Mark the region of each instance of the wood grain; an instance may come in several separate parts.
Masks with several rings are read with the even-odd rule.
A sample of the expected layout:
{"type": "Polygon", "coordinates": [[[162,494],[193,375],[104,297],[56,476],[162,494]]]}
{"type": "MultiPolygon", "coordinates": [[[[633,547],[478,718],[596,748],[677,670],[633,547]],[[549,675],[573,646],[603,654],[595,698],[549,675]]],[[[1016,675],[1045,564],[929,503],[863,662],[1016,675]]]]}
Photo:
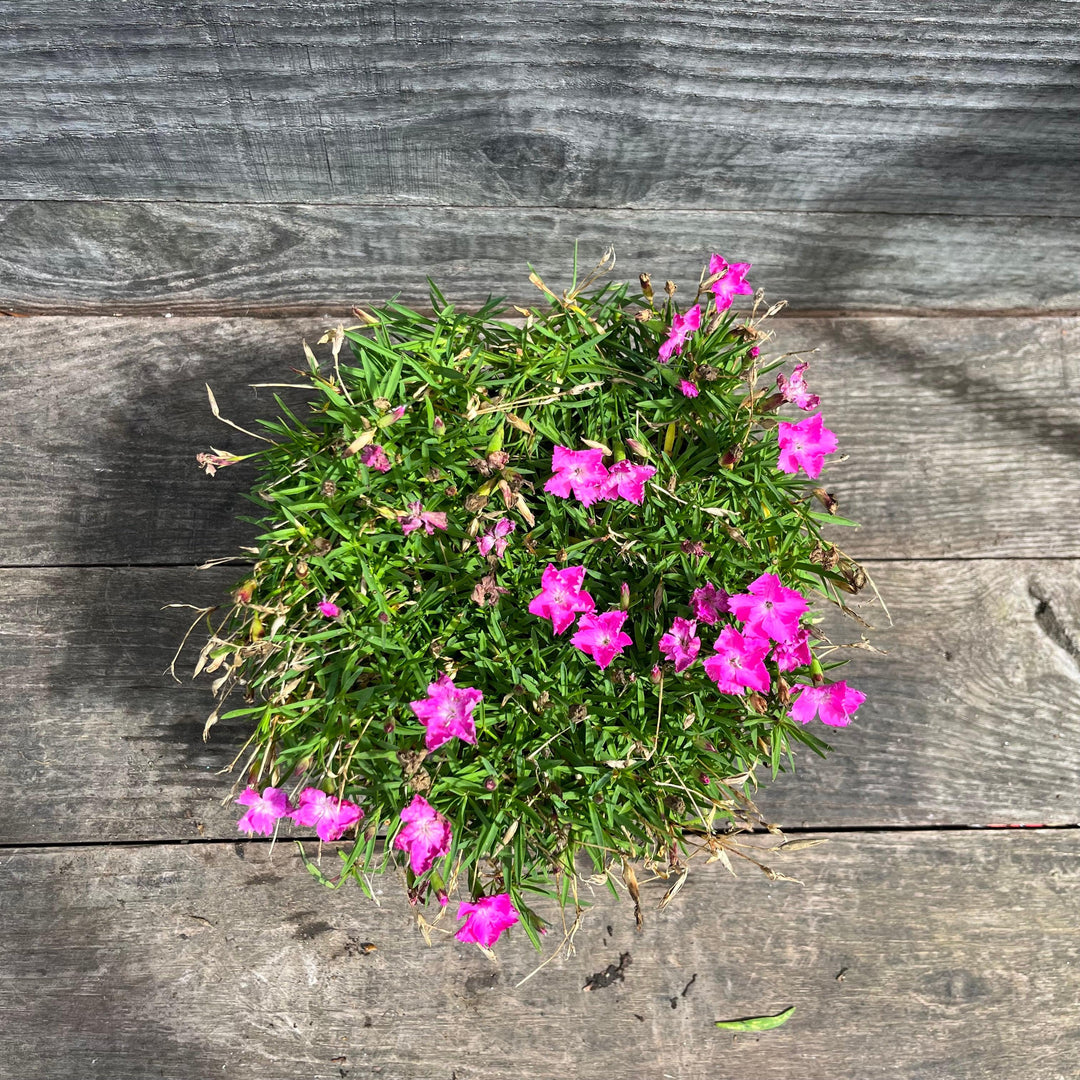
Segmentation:
{"type": "MultiPolygon", "coordinates": [[[[8,565],[193,563],[235,553],[254,533],[235,518],[253,508],[241,496],[253,480],[243,464],[206,478],[193,458],[209,446],[244,453],[255,444],[212,418],[204,384],[212,384],[223,415],[245,426],[276,413],[270,390],[250,391],[249,382],[293,382],[303,337],[314,343],[331,320],[33,318],[0,320],[0,561],[8,565]]],[[[847,459],[829,467],[825,482],[862,529],[841,534],[845,547],[861,557],[1080,556],[1080,533],[1073,526],[1080,490],[1076,459],[1080,449],[1080,320],[1076,319],[779,319],[774,349],[795,351],[811,360],[810,377],[847,459]]]]}
{"type": "Polygon", "coordinates": [[[652,909],[662,890],[646,886],[646,929],[635,934],[630,904],[600,891],[576,938],[576,956],[555,961],[520,987],[539,961],[520,931],[511,931],[493,964],[475,949],[438,933],[430,950],[415,929],[397,881],[380,879],[381,907],[365,899],[356,888],[329,893],[305,874],[292,847],[243,844],[7,851],[0,886],[5,973],[0,988],[0,1070],[27,1080],[216,1076],[270,1080],[383,1076],[399,1080],[501,1080],[516,1076],[709,1078],[741,1075],[773,1080],[795,1077],[1056,1080],[1072,1079],[1080,1050],[1080,942],[1074,930],[1080,889],[1080,853],[1075,832],[839,836],[777,864],[806,884],[770,883],[749,865],[735,881],[718,865],[692,870],[676,902],[662,913],[652,909]],[[735,1036],[715,1029],[713,1021],[774,1013],[793,1005],[796,1013],[780,1030],[735,1036]],[[584,984],[628,952],[623,981],[583,994],[584,984]]]}
{"type": "MultiPolygon", "coordinates": [[[[844,730],[817,729],[836,749],[825,761],[803,752],[794,775],[784,775],[756,795],[763,814],[785,826],[824,827],[1022,823],[1080,823],[1080,713],[1080,563],[1071,560],[871,563],[869,568],[892,612],[894,626],[867,610],[878,629],[869,637],[886,656],[855,652],[844,676],[868,696],[855,724],[844,730]]],[[[219,722],[208,744],[201,742],[202,725],[213,707],[208,680],[189,681],[195,654],[190,648],[179,664],[180,686],[165,674],[171,658],[194,614],[165,603],[222,604],[241,572],[224,567],[208,571],[145,569],[0,571],[0,718],[7,748],[0,776],[0,843],[88,842],[236,836],[237,807],[227,803],[235,777],[219,775],[240,750],[249,732],[237,723],[219,722]]],[[[831,632],[836,643],[859,641],[860,629],[838,620],[831,632]]]]}
{"type": "Polygon", "coordinates": [[[1075,5],[1064,0],[1005,4],[912,2],[901,7],[809,0],[644,4],[613,0],[586,0],[571,9],[530,0],[364,3],[348,0],[290,0],[268,3],[27,0],[7,7],[0,65],[0,197],[398,204],[867,211],[890,213],[1080,214],[1077,184],[1078,64],[1075,5]]]}
{"type": "Polygon", "coordinates": [[[619,209],[379,207],[334,205],[27,201],[0,203],[0,310],[21,313],[319,314],[383,300],[398,292],[406,302],[426,302],[428,274],[459,304],[477,304],[493,293],[533,304],[537,294],[527,280],[529,262],[549,281],[568,285],[575,241],[580,242],[581,261],[592,265],[610,243],[617,248],[621,272],[632,280],[646,268],[657,282],[671,277],[690,288],[710,250],[754,264],[751,282],[802,311],[1080,312],[1080,218],[657,209],[646,212],[619,209]]]}

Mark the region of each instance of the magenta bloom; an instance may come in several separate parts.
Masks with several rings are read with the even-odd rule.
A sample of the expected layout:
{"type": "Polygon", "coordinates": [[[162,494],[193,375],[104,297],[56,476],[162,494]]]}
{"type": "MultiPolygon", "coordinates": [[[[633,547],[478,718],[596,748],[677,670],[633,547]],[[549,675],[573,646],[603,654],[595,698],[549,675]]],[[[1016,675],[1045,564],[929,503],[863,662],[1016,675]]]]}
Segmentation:
{"type": "Polygon", "coordinates": [[[433,535],[435,527],[443,530],[447,530],[447,518],[445,512],[426,512],[419,501],[407,503],[408,515],[398,515],[397,520],[406,535],[418,528],[424,527],[428,535],[433,535]]]}
{"type": "Polygon", "coordinates": [[[673,355],[681,355],[683,346],[690,334],[699,329],[700,325],[701,312],[700,305],[695,305],[683,315],[675,314],[668,338],[660,347],[658,356],[661,362],[668,363],[673,355]]]}
{"type": "Polygon", "coordinates": [[[633,642],[627,634],[621,632],[621,628],[627,617],[627,613],[623,611],[609,611],[598,616],[591,614],[584,614],[579,621],[579,629],[571,639],[571,644],[593,658],[601,669],[606,668],[618,653],[633,642]]]}
{"type": "Polygon", "coordinates": [[[449,675],[442,673],[436,682],[429,684],[427,690],[428,698],[409,702],[411,709],[426,729],[425,745],[428,751],[434,751],[452,738],[457,737],[470,744],[476,744],[475,723],[472,717],[473,708],[483,699],[482,691],[474,688],[457,688],[449,675]]]}
{"type": "Polygon", "coordinates": [[[707,674],[723,693],[742,695],[747,687],[764,693],[768,691],[770,684],[770,677],[763,662],[771,643],[760,638],[741,634],[732,626],[724,626],[714,645],[716,654],[705,659],[703,664],[707,674]]]}
{"type": "Polygon", "coordinates": [[[805,383],[804,374],[808,367],[807,363],[803,362],[796,365],[790,378],[781,373],[777,375],[776,385],[784,400],[804,410],[809,410],[817,407],[820,401],[819,396],[810,393],[805,383]]]}
{"type": "Polygon", "coordinates": [[[729,598],[728,594],[711,583],[706,584],[694,590],[691,597],[691,602],[696,619],[708,625],[714,625],[721,615],[729,612],[729,598]]]}
{"type": "Polygon", "coordinates": [[[601,498],[601,484],[608,478],[608,471],[602,462],[604,452],[600,449],[589,449],[582,451],[573,451],[561,446],[555,446],[552,457],[553,476],[545,484],[544,490],[563,498],[569,497],[571,492],[586,508],[601,498]]]}
{"type": "Polygon", "coordinates": [[[638,505],[642,504],[644,497],[644,483],[656,473],[655,467],[648,465],[635,465],[627,459],[622,459],[613,465],[606,479],[601,485],[601,498],[606,499],[624,498],[638,505]]]}
{"type": "Polygon", "coordinates": [[[684,379],[680,380],[680,390],[683,395],[688,398],[696,398],[699,393],[698,387],[694,382],[684,379]]]}
{"type": "Polygon", "coordinates": [[[459,919],[464,918],[465,922],[455,935],[458,940],[465,942],[474,942],[487,948],[492,947],[502,932],[519,921],[518,916],[510,901],[509,893],[503,893],[495,896],[479,898],[475,903],[464,902],[460,903],[457,915],[459,919]]]}
{"type": "Polygon", "coordinates": [[[363,447],[359,455],[361,463],[370,468],[384,473],[390,471],[391,465],[382,445],[374,444],[363,447]]]}
{"type": "Polygon", "coordinates": [[[805,627],[800,629],[797,635],[790,641],[776,644],[773,650],[772,657],[781,671],[791,671],[811,664],[812,657],[809,645],[809,631],[805,627]]]}
{"type": "Polygon", "coordinates": [[[744,294],[752,294],[752,288],[744,279],[752,264],[748,263],[729,264],[720,256],[714,254],[710,261],[709,275],[712,276],[722,271],[726,271],[723,277],[712,285],[718,311],[727,310],[732,304],[735,295],[744,294]]]}
{"type": "Polygon", "coordinates": [[[276,821],[288,815],[290,810],[286,793],[281,789],[270,787],[265,788],[261,796],[254,787],[248,786],[235,801],[237,804],[250,807],[237,823],[237,829],[251,835],[257,832],[266,837],[273,833],[276,821]]]}
{"type": "Polygon", "coordinates": [[[318,604],[317,607],[320,613],[327,618],[338,618],[341,614],[341,610],[339,606],[328,600],[324,597],[318,604]]]}
{"type": "Polygon", "coordinates": [[[832,726],[846,726],[854,714],[865,700],[865,695],[848,687],[844,681],[818,687],[796,684],[791,690],[799,694],[791,705],[788,715],[802,724],[809,723],[817,713],[823,723],[832,726]]]}
{"type": "Polygon", "coordinates": [[[796,638],[800,630],[800,616],[808,610],[808,605],[804,597],[796,590],[784,587],[776,575],[765,573],[748,586],[748,594],[730,595],[728,602],[730,611],[736,618],[745,623],[744,632],[754,636],[770,638],[778,642],[786,643],[796,638]]]}
{"type": "Polygon", "coordinates": [[[364,816],[360,807],[350,801],[327,794],[318,788],[308,787],[301,792],[297,807],[292,813],[293,820],[299,825],[307,827],[314,826],[320,841],[329,842],[337,840],[353,825],[364,816]]]}
{"type": "Polygon", "coordinates": [[[581,589],[585,573],[584,566],[568,567],[561,571],[556,570],[553,564],[549,564],[542,575],[542,591],[530,601],[528,611],[540,618],[551,618],[555,634],[561,634],[573,623],[577,613],[592,613],[596,605],[589,593],[581,589]]]}
{"type": "Polygon", "coordinates": [[[673,622],[672,629],[662,636],[659,643],[659,650],[670,660],[674,662],[676,674],[692,665],[700,649],[701,642],[700,637],[696,636],[696,623],[677,616],[673,622]]]}
{"type": "Polygon", "coordinates": [[[400,811],[400,818],[405,823],[394,839],[394,848],[408,852],[412,871],[418,875],[426,873],[438,858],[446,855],[449,849],[452,835],[449,821],[439,813],[420,795],[414,795],[411,804],[400,811]]]}
{"type": "Polygon", "coordinates": [[[811,479],[820,475],[825,455],[835,452],[838,444],[835,434],[823,426],[821,413],[815,414],[795,424],[780,422],[777,427],[777,434],[780,451],[778,466],[781,471],[792,475],[802,467],[811,479]]]}
{"type": "Polygon", "coordinates": [[[477,545],[481,555],[487,556],[493,549],[497,558],[503,558],[508,543],[507,536],[516,529],[516,523],[511,519],[504,517],[487,530],[484,535],[478,538],[477,545]]]}

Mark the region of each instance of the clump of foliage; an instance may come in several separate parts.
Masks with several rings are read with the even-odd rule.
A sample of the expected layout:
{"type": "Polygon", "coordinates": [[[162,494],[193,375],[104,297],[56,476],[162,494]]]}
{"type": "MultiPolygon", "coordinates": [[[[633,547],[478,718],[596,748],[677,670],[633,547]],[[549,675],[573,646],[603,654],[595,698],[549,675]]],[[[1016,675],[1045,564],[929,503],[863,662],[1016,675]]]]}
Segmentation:
{"type": "Polygon", "coordinates": [[[529,890],[572,896],[579,854],[604,875],[619,869],[635,895],[633,863],[680,877],[692,851],[722,852],[726,835],[756,824],[746,789],[762,768],[776,775],[799,743],[821,754],[827,749],[807,721],[846,724],[863,695],[825,677],[827,644],[816,635],[805,594],[839,601],[866,581],[861,569],[819,534],[823,523],[841,523],[828,493],[807,483],[836,443],[819,418],[783,419],[815,406],[800,365],[789,377],[759,353],[768,336],[760,293],[748,313],[731,307],[749,267],[714,257],[689,308],[680,312],[671,282],[661,300],[642,274],[639,289],[598,283],[600,268],[559,295],[532,274],[545,303],[511,313],[495,298],[473,314],[455,309],[431,283],[431,317],[392,302],[329,334],[332,363],[307,352],[313,401],[303,416],[279,403],[280,419],[264,422],[266,445],[253,453],[199,455],[209,471],[245,459],[257,467],[258,543],[254,566],[200,658],[222,699],[241,689],[245,701],[223,715],[251,721],[241,828],[268,833],[287,816],[331,841],[349,833],[337,882],[402,862],[413,901],[464,893],[462,938],[486,945],[518,918],[535,943],[541,922],[528,906],[529,890]]]}

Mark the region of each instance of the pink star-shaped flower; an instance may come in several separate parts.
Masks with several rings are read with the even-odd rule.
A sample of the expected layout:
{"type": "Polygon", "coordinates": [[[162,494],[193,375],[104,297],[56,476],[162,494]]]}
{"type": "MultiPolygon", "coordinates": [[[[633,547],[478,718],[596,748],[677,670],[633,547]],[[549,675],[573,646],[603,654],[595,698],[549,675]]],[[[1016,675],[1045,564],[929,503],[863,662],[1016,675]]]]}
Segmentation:
{"type": "Polygon", "coordinates": [[[811,664],[812,658],[809,643],[809,630],[803,626],[791,641],[776,644],[773,650],[772,657],[780,671],[788,672],[811,664]]]}
{"type": "Polygon", "coordinates": [[[452,835],[449,821],[432,807],[422,796],[416,794],[409,805],[400,811],[400,817],[404,825],[394,838],[394,848],[408,852],[412,873],[419,875],[427,872],[438,858],[444,856],[449,850],[452,835]]]}
{"type": "Polygon", "coordinates": [[[569,497],[571,493],[587,508],[602,497],[601,486],[608,476],[608,471],[602,461],[604,453],[601,449],[589,449],[576,452],[562,446],[556,446],[553,451],[552,460],[553,475],[544,486],[545,491],[563,498],[569,497]]]}
{"type": "Polygon", "coordinates": [[[360,462],[365,466],[384,473],[390,471],[391,464],[382,445],[374,444],[362,448],[359,455],[360,462]]]}
{"type": "Polygon", "coordinates": [[[806,600],[798,591],[783,586],[775,574],[765,573],[748,586],[748,594],[730,595],[728,602],[730,612],[739,620],[745,623],[744,632],[753,636],[771,638],[778,642],[786,643],[796,638],[800,630],[800,616],[809,609],[806,600]]]}
{"type": "Polygon", "coordinates": [[[675,617],[671,630],[660,637],[659,650],[670,660],[674,662],[676,673],[682,672],[692,665],[700,649],[701,639],[696,634],[696,621],[690,621],[680,617],[675,617]]]}
{"type": "Polygon", "coordinates": [[[703,586],[695,589],[691,596],[691,603],[696,619],[708,625],[714,625],[721,615],[729,611],[729,598],[728,594],[711,583],[707,583],[703,586]]]}
{"type": "Polygon", "coordinates": [[[477,539],[477,545],[481,555],[487,556],[493,549],[497,558],[503,558],[508,543],[507,536],[516,529],[516,523],[511,519],[504,517],[496,523],[477,539]]]}
{"type": "Polygon", "coordinates": [[[273,833],[276,821],[288,815],[290,811],[287,796],[284,790],[272,787],[265,788],[260,796],[256,788],[249,785],[235,801],[237,804],[249,807],[237,823],[238,830],[250,834],[257,833],[266,837],[273,833]]]}
{"type": "Polygon", "coordinates": [[[528,611],[538,617],[551,619],[555,634],[561,634],[573,623],[577,613],[591,613],[595,607],[593,597],[581,588],[585,573],[584,566],[568,567],[561,571],[557,570],[553,564],[549,564],[542,576],[542,591],[530,601],[528,611]]]}
{"type": "Polygon", "coordinates": [[[696,398],[699,394],[698,386],[692,381],[684,379],[680,379],[680,390],[683,395],[688,398],[696,398]]]}
{"type": "Polygon", "coordinates": [[[464,918],[465,922],[455,936],[459,941],[476,943],[490,949],[495,943],[502,932],[518,922],[519,918],[511,903],[509,893],[503,893],[495,896],[479,898],[475,903],[465,902],[460,903],[457,915],[459,919],[464,918]]]}
{"type": "Polygon", "coordinates": [[[483,697],[482,691],[475,688],[457,688],[449,674],[442,673],[438,679],[427,687],[428,698],[410,702],[409,706],[426,729],[425,745],[428,751],[434,751],[454,737],[471,744],[476,744],[475,723],[472,717],[473,710],[483,697]]]}
{"type": "Polygon", "coordinates": [[[627,617],[627,613],[623,611],[609,611],[598,616],[591,614],[584,614],[579,621],[579,628],[570,643],[593,658],[601,669],[605,669],[617,654],[632,643],[632,639],[626,634],[621,632],[621,628],[627,617]]]}
{"type": "Polygon", "coordinates": [[[398,515],[397,520],[406,535],[418,528],[423,527],[428,535],[433,535],[435,528],[445,531],[447,527],[447,518],[445,512],[426,512],[419,501],[407,503],[408,515],[398,515]]]}
{"type": "Polygon", "coordinates": [[[710,277],[725,270],[724,276],[712,285],[718,311],[727,310],[732,304],[735,295],[744,294],[752,294],[752,288],[744,279],[752,264],[748,263],[729,264],[718,254],[711,257],[709,271],[710,277]]]}
{"type": "Polygon", "coordinates": [[[760,638],[741,634],[732,626],[724,626],[714,645],[716,654],[705,659],[703,663],[707,676],[716,683],[721,692],[742,695],[747,687],[764,693],[768,691],[770,684],[770,677],[763,662],[771,643],[760,638]]]}
{"type": "Polygon", "coordinates": [[[644,498],[644,485],[656,472],[655,467],[648,465],[635,465],[627,459],[621,459],[612,466],[608,476],[601,485],[601,498],[606,499],[624,498],[637,505],[641,505],[644,498]]]}
{"type": "Polygon", "coordinates": [[[293,820],[299,825],[307,827],[314,827],[319,838],[325,842],[332,842],[338,839],[353,825],[363,817],[363,813],[359,806],[348,800],[329,795],[318,788],[308,787],[301,792],[296,809],[292,813],[293,820]]]}
{"type": "Polygon", "coordinates": [[[815,414],[797,423],[778,422],[777,434],[780,451],[778,468],[785,473],[794,474],[802,467],[809,477],[816,479],[822,470],[825,455],[835,452],[838,444],[835,434],[823,426],[821,413],[815,414]]]}
{"type": "Polygon", "coordinates": [[[848,687],[843,680],[835,683],[817,687],[801,684],[792,687],[792,692],[798,694],[789,709],[788,715],[800,723],[808,724],[817,714],[823,723],[832,726],[846,726],[854,714],[865,700],[865,694],[848,687]]]}
{"type": "Polygon", "coordinates": [[[681,355],[683,346],[690,334],[700,329],[701,310],[700,305],[695,304],[685,315],[674,314],[668,338],[661,345],[659,349],[659,360],[663,363],[668,363],[673,355],[681,355]]]}
{"type": "Polygon", "coordinates": [[[804,374],[808,368],[808,364],[804,362],[796,365],[790,377],[785,376],[782,372],[777,375],[776,385],[784,400],[803,410],[809,410],[817,407],[820,401],[820,397],[810,393],[805,383],[804,374]]]}

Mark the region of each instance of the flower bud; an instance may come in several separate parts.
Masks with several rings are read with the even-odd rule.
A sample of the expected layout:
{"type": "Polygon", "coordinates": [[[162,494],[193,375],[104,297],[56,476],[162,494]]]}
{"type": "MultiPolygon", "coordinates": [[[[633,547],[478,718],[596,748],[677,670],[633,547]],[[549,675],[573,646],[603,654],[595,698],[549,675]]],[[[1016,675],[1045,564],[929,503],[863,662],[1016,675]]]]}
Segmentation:
{"type": "Polygon", "coordinates": [[[657,664],[651,669],[650,676],[650,681],[655,684],[661,683],[663,677],[661,667],[657,664]]]}
{"type": "Polygon", "coordinates": [[[247,604],[251,602],[254,592],[257,583],[253,580],[248,580],[238,587],[234,594],[234,599],[237,604],[247,604]]]}
{"type": "Polygon", "coordinates": [[[489,777],[484,784],[485,789],[490,792],[495,790],[497,786],[497,780],[493,777],[489,777]]]}
{"type": "Polygon", "coordinates": [[[652,455],[647,445],[642,443],[635,439],[631,438],[626,438],[625,443],[626,447],[635,455],[642,458],[647,459],[652,455]]]}
{"type": "Polygon", "coordinates": [[[394,732],[396,726],[393,720],[389,720],[383,725],[385,734],[390,734],[394,732]]]}
{"type": "Polygon", "coordinates": [[[651,276],[647,273],[642,273],[638,276],[643,296],[652,304],[654,294],[651,283],[651,276]]]}
{"type": "Polygon", "coordinates": [[[677,289],[676,285],[672,280],[667,280],[664,287],[666,293],[669,297],[673,296],[677,289]]]}
{"type": "Polygon", "coordinates": [[[620,587],[620,610],[624,612],[628,610],[630,601],[630,588],[627,582],[623,582],[620,587]]]}

